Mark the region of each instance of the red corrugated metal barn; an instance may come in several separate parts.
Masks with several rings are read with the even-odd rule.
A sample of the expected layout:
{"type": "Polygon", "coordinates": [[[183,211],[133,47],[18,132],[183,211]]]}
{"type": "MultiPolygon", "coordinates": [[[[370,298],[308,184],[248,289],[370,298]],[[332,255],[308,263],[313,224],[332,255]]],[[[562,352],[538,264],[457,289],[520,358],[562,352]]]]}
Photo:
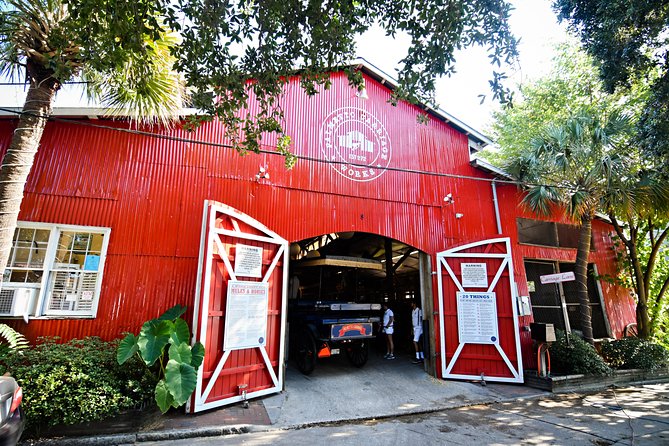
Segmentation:
{"type": "MultiPolygon", "coordinates": [[[[529,321],[553,322],[557,327],[578,330],[577,303],[572,283],[541,284],[539,276],[573,270],[577,228],[558,212],[552,218],[538,217],[520,206],[521,193],[492,167],[470,157],[489,140],[442,111],[428,111],[426,124],[416,118],[426,111],[411,104],[389,105],[392,81],[370,66],[361,65],[367,87],[362,94],[352,89],[343,73],[332,73],[332,88],[313,97],[306,96],[295,79],[289,83],[283,102],[286,133],[292,136],[292,150],[299,158],[295,168],[286,170],[283,157],[270,153],[241,155],[227,147],[222,126],[211,122],[192,132],[152,128],[138,133],[123,122],[77,116],[53,120],[47,126],[27,187],[0,304],[2,314],[29,318],[15,325],[30,337],[57,336],[66,339],[95,335],[111,340],[128,331],[136,332],[142,323],[176,304],[186,305],[195,317],[194,332],[202,339],[208,336],[213,349],[224,337],[229,281],[265,283],[257,291],[267,299],[266,339],[256,354],[237,348],[211,356],[203,368],[202,403],[207,404],[207,395],[229,392],[211,383],[222,369],[238,366],[270,377],[254,386],[265,390],[282,379],[283,342],[291,276],[301,279],[299,293],[324,298],[347,292],[361,300],[390,303],[398,319],[397,331],[411,329],[400,323],[410,319],[409,300],[418,299],[423,306],[431,370],[440,377],[483,376],[522,383],[522,368],[533,364],[529,321]],[[305,265],[327,257],[376,262],[367,272],[355,268],[315,273],[305,265]],[[260,269],[236,265],[235,258],[243,248],[251,264],[255,255],[260,269]],[[467,317],[486,327],[470,329],[457,321],[467,317]]],[[[590,289],[595,337],[620,337],[626,325],[634,321],[634,303],[629,292],[597,277],[617,274],[609,224],[598,219],[593,225],[590,289]]],[[[0,120],[0,147],[7,148],[16,120],[0,120]]],[[[270,136],[263,140],[269,153],[275,141],[270,136]]]]}

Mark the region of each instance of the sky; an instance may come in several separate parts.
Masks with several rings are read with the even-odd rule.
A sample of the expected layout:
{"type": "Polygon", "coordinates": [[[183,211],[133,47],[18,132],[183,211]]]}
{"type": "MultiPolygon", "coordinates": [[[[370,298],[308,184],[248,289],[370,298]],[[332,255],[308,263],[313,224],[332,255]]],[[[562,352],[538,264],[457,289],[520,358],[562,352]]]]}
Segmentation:
{"type": "MultiPolygon", "coordinates": [[[[488,62],[487,54],[483,48],[470,48],[456,55],[456,74],[450,78],[443,78],[438,81],[436,95],[439,107],[475,129],[486,133],[490,123],[492,111],[500,107],[493,100],[488,84],[492,76],[492,68],[488,62]],[[488,95],[482,105],[480,94],[488,95]]],[[[567,35],[565,25],[559,25],[555,14],[550,7],[552,0],[511,0],[515,9],[512,13],[510,25],[513,33],[519,38],[520,66],[515,68],[515,72],[508,71],[510,87],[548,73],[554,52],[552,46],[565,40],[567,35]]],[[[385,37],[383,31],[377,28],[364,35],[358,42],[358,55],[395,78],[397,62],[401,59],[409,44],[408,39],[392,39],[385,37]]]]}
{"type": "MultiPolygon", "coordinates": [[[[488,62],[487,53],[481,48],[472,48],[464,51],[456,56],[456,74],[450,78],[443,78],[437,82],[436,97],[439,107],[476,130],[488,134],[492,111],[500,106],[492,100],[488,80],[492,78],[492,68],[488,62]],[[488,96],[482,105],[480,94],[488,96]]],[[[552,46],[566,39],[566,27],[558,25],[556,17],[550,6],[552,0],[510,0],[516,10],[512,12],[511,23],[512,32],[519,38],[520,66],[513,72],[507,71],[510,86],[536,78],[549,70],[553,53],[552,46]]],[[[358,39],[358,55],[395,78],[397,63],[404,55],[408,46],[408,38],[391,39],[385,36],[382,30],[375,28],[358,39]]],[[[81,88],[66,85],[58,94],[55,107],[75,107],[85,105],[86,99],[82,97],[81,88]]],[[[26,90],[20,88],[3,87],[0,105],[9,106],[22,106],[26,90]]]]}

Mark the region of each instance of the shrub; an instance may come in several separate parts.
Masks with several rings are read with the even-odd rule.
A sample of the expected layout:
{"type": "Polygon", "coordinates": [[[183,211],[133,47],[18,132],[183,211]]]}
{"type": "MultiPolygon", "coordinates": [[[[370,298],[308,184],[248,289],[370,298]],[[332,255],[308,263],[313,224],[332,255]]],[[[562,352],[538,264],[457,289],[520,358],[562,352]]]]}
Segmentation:
{"type": "Polygon", "coordinates": [[[604,358],[612,367],[620,369],[635,369],[654,370],[666,366],[669,360],[669,351],[661,345],[640,338],[630,337],[608,342],[602,343],[602,354],[604,358]]]}
{"type": "Polygon", "coordinates": [[[116,351],[119,341],[105,342],[97,338],[89,338],[58,344],[56,338],[39,339],[34,348],[18,352],[6,358],[2,365],[2,372],[6,371],[12,374],[23,388],[24,398],[23,406],[30,428],[37,428],[48,425],[70,424],[101,419],[127,409],[138,408],[151,398],[155,380],[138,358],[130,361],[123,367],[119,366],[116,360],[116,351]]]}
{"type": "Polygon", "coordinates": [[[567,345],[567,340],[564,331],[556,330],[556,341],[549,348],[552,372],[566,374],[610,375],[612,371],[597,352],[594,347],[577,336],[573,335],[569,336],[570,345],[567,345]]]}

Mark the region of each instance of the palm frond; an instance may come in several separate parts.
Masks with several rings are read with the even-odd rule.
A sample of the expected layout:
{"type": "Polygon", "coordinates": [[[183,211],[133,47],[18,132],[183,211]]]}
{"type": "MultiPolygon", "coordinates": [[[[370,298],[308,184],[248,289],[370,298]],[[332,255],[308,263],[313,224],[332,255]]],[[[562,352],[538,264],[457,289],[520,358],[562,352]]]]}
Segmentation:
{"type": "Polygon", "coordinates": [[[582,216],[592,213],[593,207],[596,203],[593,203],[593,195],[588,191],[581,189],[577,189],[571,193],[567,206],[567,213],[575,220],[580,220],[582,216]]]}
{"type": "Polygon", "coordinates": [[[551,211],[551,204],[560,202],[557,197],[560,196],[554,188],[542,185],[538,185],[528,189],[523,201],[526,205],[536,213],[543,215],[550,215],[551,211]]]}
{"type": "Polygon", "coordinates": [[[25,349],[29,347],[29,343],[27,339],[20,333],[9,326],[5,324],[0,324],[0,338],[5,341],[10,350],[20,350],[25,349]]]}
{"type": "Polygon", "coordinates": [[[127,59],[120,69],[111,69],[104,72],[92,70],[85,70],[84,77],[89,83],[88,92],[91,97],[102,102],[110,108],[109,116],[128,116],[136,122],[147,124],[159,123],[168,126],[176,119],[186,99],[185,87],[182,78],[173,69],[174,59],[169,49],[176,44],[176,36],[163,34],[158,42],[146,38],[146,52],[142,54],[129,54],[127,59]]]}
{"type": "Polygon", "coordinates": [[[13,76],[21,72],[27,60],[31,60],[51,69],[59,63],[55,60],[64,58],[62,35],[57,31],[68,15],[66,6],[62,0],[5,0],[0,7],[0,69],[4,74],[13,76]]]}

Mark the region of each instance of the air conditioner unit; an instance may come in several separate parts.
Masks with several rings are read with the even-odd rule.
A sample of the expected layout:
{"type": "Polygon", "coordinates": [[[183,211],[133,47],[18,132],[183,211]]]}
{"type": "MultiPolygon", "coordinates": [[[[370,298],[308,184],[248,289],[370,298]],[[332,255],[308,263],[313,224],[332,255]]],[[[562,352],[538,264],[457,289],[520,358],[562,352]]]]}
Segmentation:
{"type": "Polygon", "coordinates": [[[0,292],[0,316],[11,317],[21,317],[26,318],[30,312],[35,299],[39,291],[37,288],[8,288],[4,287],[0,292]]]}

